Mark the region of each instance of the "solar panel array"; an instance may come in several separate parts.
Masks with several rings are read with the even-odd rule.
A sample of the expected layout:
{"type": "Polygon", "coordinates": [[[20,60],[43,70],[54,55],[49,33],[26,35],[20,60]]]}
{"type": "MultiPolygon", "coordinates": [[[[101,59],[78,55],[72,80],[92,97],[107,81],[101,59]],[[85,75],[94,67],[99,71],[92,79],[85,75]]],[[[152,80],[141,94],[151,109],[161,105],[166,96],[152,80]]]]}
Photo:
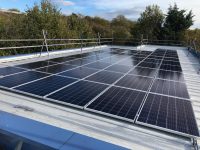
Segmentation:
{"type": "Polygon", "coordinates": [[[9,90],[39,98],[42,100],[54,102],[86,110],[122,120],[140,124],[187,136],[199,136],[195,118],[187,89],[178,56],[177,51],[158,49],[153,52],[149,51],[141,51],[121,49],[105,49],[105,50],[52,59],[45,61],[36,62],[14,66],[0,68],[0,87],[9,90]]]}

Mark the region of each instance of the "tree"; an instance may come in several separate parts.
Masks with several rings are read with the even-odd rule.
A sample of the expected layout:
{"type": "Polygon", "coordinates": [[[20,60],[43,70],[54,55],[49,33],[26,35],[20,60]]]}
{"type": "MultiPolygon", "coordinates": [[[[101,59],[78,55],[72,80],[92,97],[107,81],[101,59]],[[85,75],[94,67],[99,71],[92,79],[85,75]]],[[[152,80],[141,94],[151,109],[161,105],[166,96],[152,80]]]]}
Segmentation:
{"type": "Polygon", "coordinates": [[[159,7],[160,6],[154,5],[150,5],[149,7],[148,5],[143,13],[141,13],[140,17],[137,22],[136,27],[132,32],[135,36],[136,37],[140,38],[141,34],[145,35],[143,36],[148,36],[148,38],[153,39],[159,39],[161,31],[164,18],[164,16],[162,12],[159,7]]]}
{"type": "Polygon", "coordinates": [[[126,39],[132,37],[131,33],[131,29],[135,24],[135,22],[128,20],[125,16],[121,15],[118,16],[111,21],[111,27],[113,31],[113,34],[114,38],[121,38],[126,39]]]}
{"type": "Polygon", "coordinates": [[[181,40],[182,37],[185,31],[190,28],[193,24],[193,17],[192,11],[190,11],[187,13],[186,14],[186,10],[179,10],[179,9],[175,3],[174,6],[170,6],[167,13],[166,18],[166,22],[165,20],[164,26],[165,38],[170,39],[177,40],[181,40]]]}

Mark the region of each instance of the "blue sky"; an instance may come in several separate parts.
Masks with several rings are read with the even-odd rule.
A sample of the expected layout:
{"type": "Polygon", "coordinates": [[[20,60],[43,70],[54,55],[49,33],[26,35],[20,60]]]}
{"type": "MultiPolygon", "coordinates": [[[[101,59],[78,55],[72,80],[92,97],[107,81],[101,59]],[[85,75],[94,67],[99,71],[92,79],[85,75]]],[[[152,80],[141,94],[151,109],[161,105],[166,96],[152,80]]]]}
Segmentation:
{"type": "MultiPolygon", "coordinates": [[[[66,14],[67,15],[73,13],[71,12],[77,13],[84,14],[82,15],[99,16],[110,20],[111,19],[116,16],[120,14],[124,15],[128,18],[136,21],[142,11],[144,11],[145,7],[148,5],[156,4],[160,6],[164,13],[166,13],[167,9],[171,3],[172,5],[177,2],[178,7],[182,9],[191,10],[192,10],[195,16],[194,18],[195,22],[192,28],[200,28],[200,1],[196,0],[50,0],[54,3],[60,8],[61,8],[62,13],[66,14]]],[[[34,3],[38,3],[41,1],[39,0],[0,0],[0,8],[4,8],[6,9],[13,8],[17,8],[21,10],[21,11],[25,11],[28,7],[33,7],[34,3]]]]}

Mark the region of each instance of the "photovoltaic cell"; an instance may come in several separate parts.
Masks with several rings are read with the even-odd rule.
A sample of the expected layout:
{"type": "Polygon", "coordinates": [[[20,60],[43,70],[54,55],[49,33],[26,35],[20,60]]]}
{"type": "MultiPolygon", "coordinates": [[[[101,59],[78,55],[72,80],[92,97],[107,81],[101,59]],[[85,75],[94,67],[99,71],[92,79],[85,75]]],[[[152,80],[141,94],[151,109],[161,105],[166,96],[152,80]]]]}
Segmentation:
{"type": "Polygon", "coordinates": [[[113,71],[121,73],[125,73],[129,71],[132,67],[128,66],[115,64],[116,65],[113,65],[107,68],[106,70],[111,71],[113,71]]]}
{"type": "Polygon", "coordinates": [[[115,84],[118,86],[126,87],[128,88],[137,89],[145,91],[147,91],[153,78],[143,77],[141,76],[127,75],[124,77],[115,84]]]}
{"type": "Polygon", "coordinates": [[[3,67],[5,68],[0,68],[0,76],[4,76],[13,74],[25,71],[24,69],[12,67],[3,67]]]}
{"type": "Polygon", "coordinates": [[[98,82],[110,84],[114,83],[114,82],[122,76],[124,75],[120,73],[109,72],[107,71],[102,71],[100,72],[99,72],[85,79],[88,80],[98,82]]]}
{"type": "Polygon", "coordinates": [[[137,66],[141,67],[154,68],[155,68],[155,69],[159,67],[160,64],[156,63],[143,62],[141,63],[137,66]]]}
{"type": "Polygon", "coordinates": [[[34,82],[32,82],[28,84],[15,88],[16,90],[24,92],[31,94],[40,96],[44,96],[48,94],[65,86],[66,86],[71,83],[77,81],[74,79],[64,77],[56,76],[51,76],[40,80],[38,80],[34,82]]]}
{"type": "Polygon", "coordinates": [[[152,94],[149,94],[146,100],[138,119],[137,122],[141,122],[147,125],[154,125],[151,127],[157,127],[165,130],[166,129],[172,132],[178,132],[189,135],[195,136],[199,136],[199,133],[192,107],[191,102],[186,100],[164,96],[152,94]]]}
{"type": "Polygon", "coordinates": [[[174,71],[182,72],[182,70],[181,66],[176,66],[168,65],[164,65],[162,64],[160,68],[161,69],[163,70],[174,71]]]}
{"type": "Polygon", "coordinates": [[[29,63],[20,65],[16,66],[19,67],[29,69],[34,69],[47,66],[55,64],[54,62],[46,61],[41,61],[37,62],[29,63]]]}
{"type": "Polygon", "coordinates": [[[55,65],[51,66],[38,69],[37,70],[42,72],[47,73],[55,74],[61,72],[66,71],[70,69],[72,69],[78,66],[69,65],[59,64],[57,65],[55,65]]]}
{"type": "Polygon", "coordinates": [[[72,57],[68,57],[70,56],[66,57],[62,57],[51,59],[49,60],[51,61],[60,63],[72,60],[76,59],[78,58],[72,57]]]}
{"type": "Polygon", "coordinates": [[[22,84],[38,79],[48,76],[50,75],[48,74],[38,72],[30,71],[29,72],[25,72],[9,76],[5,77],[0,79],[0,86],[6,87],[9,88],[20,85],[21,84],[22,84]]]}
{"type": "Polygon", "coordinates": [[[53,94],[48,96],[48,98],[63,102],[70,104],[79,106],[83,107],[84,106],[99,94],[106,88],[107,88],[107,85],[99,84],[91,82],[84,81],[80,81],[76,83],[57,92],[53,94]]]}
{"type": "Polygon", "coordinates": [[[154,93],[156,93],[172,96],[183,98],[189,99],[189,95],[187,89],[186,84],[182,82],[168,81],[166,80],[156,79],[154,82],[152,87],[150,91],[154,93]]]}
{"type": "Polygon", "coordinates": [[[183,73],[179,72],[168,71],[164,70],[159,70],[157,76],[157,78],[165,79],[170,80],[172,80],[180,82],[184,82],[184,77],[183,73]]]}
{"type": "Polygon", "coordinates": [[[96,62],[89,64],[84,67],[86,67],[98,69],[103,69],[109,66],[110,64],[109,63],[99,62],[96,62]]]}
{"type": "Polygon", "coordinates": [[[88,76],[98,71],[99,70],[95,69],[84,67],[79,67],[74,69],[58,74],[59,75],[71,77],[78,78],[83,78],[88,76]]]}
{"type": "Polygon", "coordinates": [[[145,95],[145,92],[140,92],[133,90],[125,89],[117,87],[111,87],[109,90],[99,97],[86,108],[88,108],[94,110],[98,112],[102,112],[107,114],[108,115],[113,115],[117,117],[118,116],[127,119],[134,120],[138,110],[140,106],[145,95]]]}
{"type": "Polygon", "coordinates": [[[156,72],[156,69],[146,68],[139,67],[135,67],[129,74],[138,75],[143,76],[154,77],[156,72]]]}

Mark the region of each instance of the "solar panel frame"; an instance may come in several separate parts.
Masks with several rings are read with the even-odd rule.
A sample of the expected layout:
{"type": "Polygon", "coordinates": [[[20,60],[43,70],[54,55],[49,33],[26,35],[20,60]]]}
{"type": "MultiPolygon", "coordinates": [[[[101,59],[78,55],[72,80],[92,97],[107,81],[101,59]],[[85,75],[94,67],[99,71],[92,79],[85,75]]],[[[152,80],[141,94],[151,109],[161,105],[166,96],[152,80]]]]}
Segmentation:
{"type": "MultiPolygon", "coordinates": [[[[46,99],[46,100],[62,104],[67,106],[76,107],[74,108],[84,109],[84,106],[91,101],[102,92],[109,86],[104,84],[98,83],[96,83],[88,81],[81,80],[77,82],[76,82],[73,84],[69,86],[63,88],[57,91],[56,92],[49,95],[46,95],[44,99],[46,99]],[[103,88],[99,90],[101,91],[99,92],[92,97],[88,102],[83,105],[82,106],[71,102],[64,102],[61,100],[54,98],[52,98],[52,95],[58,94],[59,92],[61,93],[65,90],[67,89],[68,90],[74,86],[78,84],[80,84],[81,83],[87,83],[85,84],[89,83],[95,85],[101,85],[102,87],[100,88],[103,88]]],[[[62,98],[66,96],[65,94],[64,96],[60,97],[62,98]]],[[[79,92],[81,92],[80,90],[79,92]]],[[[88,90],[88,87],[87,88],[88,90]]]]}
{"type": "MultiPolygon", "coordinates": [[[[103,115],[110,117],[114,117],[113,118],[122,120],[134,123],[136,119],[137,115],[137,113],[142,103],[142,101],[145,97],[146,93],[145,92],[131,89],[128,89],[120,87],[115,87],[113,86],[110,88],[104,93],[98,97],[93,101],[84,107],[84,110],[92,112],[103,115]],[[107,94],[107,91],[108,93],[111,89],[112,91],[112,88],[115,88],[134,92],[138,92],[138,95],[137,96],[142,93],[144,94],[140,104],[139,105],[134,116],[134,119],[132,119],[120,116],[120,115],[108,113],[108,112],[101,111],[90,108],[91,105],[99,100],[99,98],[100,98],[107,94]]],[[[128,115],[129,111],[131,111],[132,106],[134,107],[135,100],[130,107],[128,112],[127,113],[128,115]]],[[[124,104],[121,108],[120,110],[124,108],[123,107],[126,105],[124,104]]],[[[125,103],[128,101],[127,99],[125,103]]],[[[133,94],[132,92],[131,95],[133,94]]],[[[106,104],[107,105],[109,102],[106,104]]],[[[119,111],[118,113],[120,113],[119,111]]],[[[130,95],[129,96],[130,98],[130,95]]]]}
{"type": "MultiPolygon", "coordinates": [[[[198,136],[192,135],[178,131],[177,131],[170,129],[162,127],[159,127],[159,126],[146,123],[139,121],[138,120],[140,116],[145,104],[146,104],[147,99],[149,95],[149,94],[156,95],[155,93],[149,93],[145,100],[145,102],[144,102],[142,107],[139,113],[139,114],[136,119],[135,123],[139,125],[141,125],[152,128],[162,131],[169,132],[167,133],[172,133],[178,135],[191,138],[199,138],[199,134],[198,136]]],[[[191,109],[193,113],[195,121],[196,127],[197,125],[196,119],[193,109],[193,107],[191,107],[191,109]]],[[[183,101],[187,101],[190,102],[189,100],[185,99],[181,100],[183,101]]],[[[177,99],[183,99],[181,98],[174,98],[177,99]]],[[[163,96],[167,97],[166,95],[163,96]]],[[[163,95],[158,95],[161,96],[163,95]]]]}

